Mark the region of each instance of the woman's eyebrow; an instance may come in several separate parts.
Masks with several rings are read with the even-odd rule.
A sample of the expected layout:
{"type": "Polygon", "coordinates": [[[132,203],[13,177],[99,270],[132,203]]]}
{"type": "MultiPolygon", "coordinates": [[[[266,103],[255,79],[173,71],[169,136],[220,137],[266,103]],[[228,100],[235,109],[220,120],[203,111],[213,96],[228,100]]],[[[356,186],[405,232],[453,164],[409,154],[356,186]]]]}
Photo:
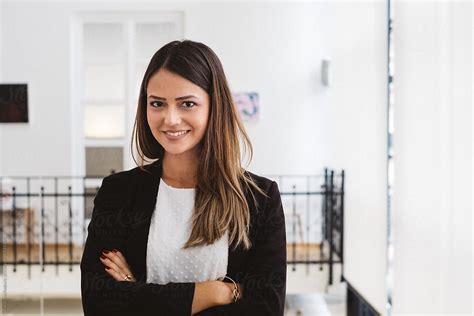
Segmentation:
{"type": "MultiPolygon", "coordinates": [[[[175,98],[176,102],[177,101],[184,99],[194,98],[199,99],[195,96],[193,95],[185,95],[187,96],[183,96],[175,98]]],[[[166,98],[161,97],[153,95],[149,95],[148,98],[151,98],[161,100],[166,100],[166,98]]]]}

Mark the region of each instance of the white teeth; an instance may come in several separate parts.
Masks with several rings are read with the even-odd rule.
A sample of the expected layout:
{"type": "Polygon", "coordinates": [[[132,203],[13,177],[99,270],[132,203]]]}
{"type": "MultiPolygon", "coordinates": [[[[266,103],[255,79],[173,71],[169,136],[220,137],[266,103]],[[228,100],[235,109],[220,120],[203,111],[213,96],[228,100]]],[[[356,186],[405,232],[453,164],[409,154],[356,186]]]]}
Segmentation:
{"type": "Polygon", "coordinates": [[[165,132],[169,135],[174,136],[179,136],[187,133],[187,131],[182,131],[180,132],[173,133],[169,132],[165,132]]]}

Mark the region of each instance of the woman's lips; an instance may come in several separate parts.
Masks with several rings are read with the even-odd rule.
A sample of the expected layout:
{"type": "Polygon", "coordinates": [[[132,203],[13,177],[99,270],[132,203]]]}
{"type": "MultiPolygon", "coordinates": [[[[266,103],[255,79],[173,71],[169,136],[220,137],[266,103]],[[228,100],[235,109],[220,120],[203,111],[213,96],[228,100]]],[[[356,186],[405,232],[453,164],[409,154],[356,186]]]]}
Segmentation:
{"type": "Polygon", "coordinates": [[[181,135],[176,136],[168,134],[167,132],[163,132],[167,139],[171,141],[175,141],[180,140],[187,136],[190,132],[190,130],[187,130],[189,131],[185,131],[187,132],[181,135]]]}

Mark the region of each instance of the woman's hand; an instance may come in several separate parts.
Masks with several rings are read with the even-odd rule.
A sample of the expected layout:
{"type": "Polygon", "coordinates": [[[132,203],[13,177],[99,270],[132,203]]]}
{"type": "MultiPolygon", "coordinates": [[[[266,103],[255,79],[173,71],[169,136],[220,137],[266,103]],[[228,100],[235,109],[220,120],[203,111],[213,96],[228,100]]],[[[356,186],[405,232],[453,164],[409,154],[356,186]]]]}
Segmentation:
{"type": "MultiPolygon", "coordinates": [[[[222,283],[222,287],[224,290],[220,292],[220,297],[219,301],[220,305],[224,305],[233,303],[233,296],[234,284],[228,282],[218,281],[222,283]]],[[[243,288],[241,284],[240,283],[236,283],[239,292],[239,296],[238,300],[242,299],[243,297],[243,288]]]]}
{"type": "Polygon", "coordinates": [[[104,264],[106,272],[110,274],[114,279],[118,281],[122,281],[135,282],[136,280],[133,275],[128,264],[123,256],[118,250],[114,249],[111,251],[107,250],[103,250],[102,254],[100,257],[101,262],[104,264]]]}

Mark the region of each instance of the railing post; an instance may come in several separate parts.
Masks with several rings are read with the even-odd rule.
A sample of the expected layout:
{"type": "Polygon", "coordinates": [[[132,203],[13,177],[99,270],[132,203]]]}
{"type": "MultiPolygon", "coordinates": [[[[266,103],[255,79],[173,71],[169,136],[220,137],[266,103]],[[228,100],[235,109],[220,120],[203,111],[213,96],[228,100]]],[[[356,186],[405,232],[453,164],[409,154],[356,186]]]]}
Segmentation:
{"type": "Polygon", "coordinates": [[[310,242],[309,238],[310,234],[310,178],[311,177],[307,176],[307,181],[306,188],[307,186],[306,195],[306,241],[305,245],[306,251],[306,270],[308,274],[309,272],[310,248],[310,242]]]}
{"type": "Polygon", "coordinates": [[[330,176],[329,193],[329,247],[329,285],[333,284],[332,280],[333,278],[333,215],[334,209],[333,204],[334,176],[334,170],[331,170],[330,176]]]}
{"type": "Polygon", "coordinates": [[[55,259],[56,275],[58,275],[59,265],[58,266],[59,260],[59,246],[58,233],[59,229],[58,220],[58,178],[56,177],[54,178],[55,190],[55,196],[54,194],[55,200],[55,228],[55,259]]]}
{"type": "Polygon", "coordinates": [[[340,243],[341,243],[340,250],[341,258],[340,256],[341,264],[341,282],[345,281],[344,280],[343,273],[342,274],[343,269],[342,269],[344,262],[344,190],[345,190],[344,186],[345,174],[344,170],[342,170],[341,175],[341,190],[340,194],[341,212],[341,228],[340,226],[341,231],[340,234],[341,238],[340,243]]]}
{"type": "Polygon", "coordinates": [[[26,224],[27,226],[26,232],[27,234],[27,258],[28,274],[28,278],[31,279],[31,252],[32,248],[31,241],[31,234],[32,230],[31,223],[31,219],[30,215],[35,216],[34,212],[32,211],[31,204],[31,198],[30,177],[27,177],[27,204],[28,220],[26,224]]]}
{"type": "Polygon", "coordinates": [[[69,271],[72,271],[73,258],[72,247],[72,189],[71,185],[69,186],[68,187],[69,201],[68,205],[69,223],[69,258],[70,266],[69,271]]]}
{"type": "Polygon", "coordinates": [[[87,232],[86,229],[86,225],[87,205],[87,200],[88,194],[87,196],[86,181],[86,176],[84,176],[82,177],[83,197],[83,207],[82,226],[82,244],[84,247],[85,243],[85,237],[87,232]]]}
{"type": "Polygon", "coordinates": [[[293,265],[292,271],[296,271],[296,245],[296,193],[295,195],[296,186],[294,185],[292,185],[292,191],[293,189],[292,196],[292,201],[293,221],[293,235],[292,252],[294,264],[293,265]]]}
{"type": "Polygon", "coordinates": [[[44,204],[44,186],[41,186],[41,261],[40,259],[43,273],[45,270],[45,264],[44,266],[45,260],[45,239],[44,220],[45,213],[44,204]]]}
{"type": "MultiPolygon", "coordinates": [[[[328,221],[327,223],[328,203],[328,170],[326,167],[324,170],[324,182],[323,186],[324,190],[322,208],[322,214],[321,218],[322,222],[322,237],[320,249],[320,261],[322,262],[324,256],[325,242],[327,238],[327,227],[328,221]]],[[[324,270],[323,269],[323,263],[321,263],[320,266],[320,271],[324,270]]]]}
{"type": "Polygon", "coordinates": [[[13,260],[14,264],[13,271],[16,272],[17,268],[16,269],[17,263],[17,251],[16,232],[16,188],[14,185],[12,188],[12,214],[13,234],[13,260]]]}

